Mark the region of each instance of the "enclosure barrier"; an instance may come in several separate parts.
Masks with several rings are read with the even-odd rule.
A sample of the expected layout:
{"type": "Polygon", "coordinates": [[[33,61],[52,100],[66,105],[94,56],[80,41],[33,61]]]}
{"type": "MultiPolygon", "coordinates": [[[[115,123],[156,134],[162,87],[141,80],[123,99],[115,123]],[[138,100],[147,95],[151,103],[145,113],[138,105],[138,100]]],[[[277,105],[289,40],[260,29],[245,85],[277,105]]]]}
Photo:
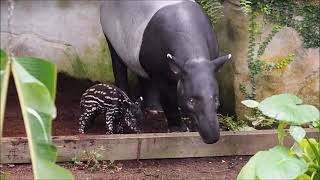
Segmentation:
{"type": "MultiPolygon", "coordinates": [[[[278,144],[277,130],[258,130],[252,131],[235,133],[228,131],[221,132],[220,140],[215,144],[204,144],[197,132],[173,133],[165,133],[114,135],[88,135],[81,139],[77,136],[54,136],[53,141],[58,149],[58,162],[72,161],[72,158],[76,157],[84,160],[83,152],[98,151],[102,156],[102,160],[121,160],[144,159],[176,158],[199,157],[225,156],[242,155],[253,155],[258,151],[268,149],[278,144]],[[102,146],[103,150],[99,151],[102,146]]],[[[1,163],[31,163],[27,140],[25,137],[7,137],[1,139],[1,163]]],[[[317,137],[319,132],[314,129],[306,129],[308,137],[317,137]]],[[[287,137],[284,144],[290,145],[294,142],[287,137]]]]}

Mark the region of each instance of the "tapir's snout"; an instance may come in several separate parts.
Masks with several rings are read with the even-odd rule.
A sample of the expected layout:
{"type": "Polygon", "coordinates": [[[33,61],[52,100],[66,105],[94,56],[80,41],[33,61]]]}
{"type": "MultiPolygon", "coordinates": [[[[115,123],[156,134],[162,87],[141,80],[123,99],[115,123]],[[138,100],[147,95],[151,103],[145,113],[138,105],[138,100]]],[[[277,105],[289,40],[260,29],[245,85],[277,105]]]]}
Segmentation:
{"type": "Polygon", "coordinates": [[[197,120],[198,122],[198,127],[199,133],[201,137],[206,144],[211,144],[215,143],[219,140],[220,136],[219,125],[218,121],[216,118],[212,119],[203,119],[201,118],[197,120]]]}
{"type": "Polygon", "coordinates": [[[198,127],[198,130],[201,137],[206,144],[211,144],[215,143],[219,140],[220,136],[219,124],[217,114],[213,109],[216,109],[212,106],[215,106],[214,103],[205,103],[206,105],[202,107],[199,111],[193,113],[193,119],[195,120],[198,127]]]}
{"type": "MultiPolygon", "coordinates": [[[[218,142],[218,141],[220,138],[220,132],[218,131],[216,132],[212,131],[210,135],[210,133],[205,134],[207,133],[200,133],[201,136],[203,140],[206,144],[212,144],[218,142]]],[[[199,132],[201,132],[200,130],[199,132]]]]}

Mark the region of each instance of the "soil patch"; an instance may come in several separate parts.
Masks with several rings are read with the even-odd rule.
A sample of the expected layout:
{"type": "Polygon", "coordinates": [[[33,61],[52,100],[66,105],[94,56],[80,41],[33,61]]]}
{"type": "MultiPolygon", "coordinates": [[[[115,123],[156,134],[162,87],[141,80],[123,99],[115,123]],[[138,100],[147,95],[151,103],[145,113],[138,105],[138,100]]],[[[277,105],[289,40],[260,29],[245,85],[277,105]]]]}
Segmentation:
{"type": "MultiPolygon", "coordinates": [[[[91,172],[86,169],[80,169],[70,163],[60,164],[71,170],[76,179],[82,180],[87,179],[118,179],[123,180],[129,179],[133,180],[138,179],[186,179],[192,179],[197,180],[201,179],[228,180],[235,180],[242,166],[251,158],[247,156],[236,156],[234,157],[224,157],[202,158],[169,159],[153,160],[127,161],[120,161],[116,162],[118,169],[113,171],[108,169],[101,171],[91,172]]],[[[15,180],[22,179],[27,180],[33,178],[32,173],[31,165],[27,164],[23,165],[16,165],[13,167],[9,167],[9,165],[3,165],[1,171],[5,173],[6,179],[11,180],[15,180]]]]}

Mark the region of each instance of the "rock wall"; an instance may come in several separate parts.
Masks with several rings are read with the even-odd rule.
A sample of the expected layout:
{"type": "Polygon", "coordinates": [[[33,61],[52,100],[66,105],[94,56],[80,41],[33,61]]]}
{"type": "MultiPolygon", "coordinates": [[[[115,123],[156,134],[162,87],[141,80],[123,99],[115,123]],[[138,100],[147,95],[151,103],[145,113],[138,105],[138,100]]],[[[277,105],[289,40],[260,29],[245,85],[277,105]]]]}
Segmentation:
{"type": "MultiPolygon", "coordinates": [[[[256,96],[257,100],[261,100],[271,95],[283,93],[291,93],[303,98],[305,103],[311,104],[320,107],[319,94],[319,48],[304,48],[302,39],[296,31],[292,28],[284,27],[275,35],[267,46],[265,51],[261,58],[262,61],[268,64],[277,64],[292,55],[292,61],[287,64],[282,65],[281,68],[260,72],[256,77],[256,96]]],[[[244,94],[239,85],[245,85],[250,84],[249,70],[248,66],[247,57],[249,42],[249,35],[248,31],[249,23],[248,17],[244,15],[239,4],[239,0],[226,0],[224,3],[224,18],[217,24],[215,29],[217,33],[220,48],[232,53],[232,64],[224,69],[225,74],[220,76],[231,76],[230,73],[233,73],[233,81],[225,81],[223,85],[227,88],[221,88],[226,89],[234,88],[234,92],[226,92],[223,94],[229,94],[234,93],[234,105],[236,113],[240,118],[244,117],[247,109],[241,104],[242,100],[246,99],[244,94]]],[[[261,43],[271,31],[273,25],[265,22],[263,18],[259,16],[258,22],[261,26],[261,33],[257,38],[257,44],[261,43]]]]}
{"type": "MultiPolygon", "coordinates": [[[[82,78],[88,78],[92,80],[113,80],[111,64],[109,52],[100,24],[100,1],[91,0],[87,1],[72,0],[28,1],[15,1],[12,23],[12,31],[13,39],[11,43],[15,55],[20,56],[34,56],[47,59],[57,64],[59,72],[64,72],[75,77],[82,78]]],[[[1,48],[7,49],[9,36],[7,15],[8,17],[8,9],[6,1],[1,1],[1,48]]]]}

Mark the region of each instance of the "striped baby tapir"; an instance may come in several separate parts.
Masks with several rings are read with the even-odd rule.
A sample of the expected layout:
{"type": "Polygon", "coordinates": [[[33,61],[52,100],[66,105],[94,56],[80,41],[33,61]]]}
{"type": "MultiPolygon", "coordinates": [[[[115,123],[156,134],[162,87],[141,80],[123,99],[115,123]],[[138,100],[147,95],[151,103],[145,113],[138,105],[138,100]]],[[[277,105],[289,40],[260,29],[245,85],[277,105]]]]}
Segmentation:
{"type": "Polygon", "coordinates": [[[141,96],[136,102],[132,102],[128,96],[120,89],[110,84],[102,84],[97,84],[91,87],[85,91],[81,98],[80,104],[80,108],[81,114],[79,120],[79,133],[83,134],[87,131],[88,127],[92,126],[96,117],[99,115],[103,114],[105,118],[106,134],[125,133],[137,133],[141,132],[141,127],[143,119],[144,118],[140,106],[142,100],[141,96]]]}

